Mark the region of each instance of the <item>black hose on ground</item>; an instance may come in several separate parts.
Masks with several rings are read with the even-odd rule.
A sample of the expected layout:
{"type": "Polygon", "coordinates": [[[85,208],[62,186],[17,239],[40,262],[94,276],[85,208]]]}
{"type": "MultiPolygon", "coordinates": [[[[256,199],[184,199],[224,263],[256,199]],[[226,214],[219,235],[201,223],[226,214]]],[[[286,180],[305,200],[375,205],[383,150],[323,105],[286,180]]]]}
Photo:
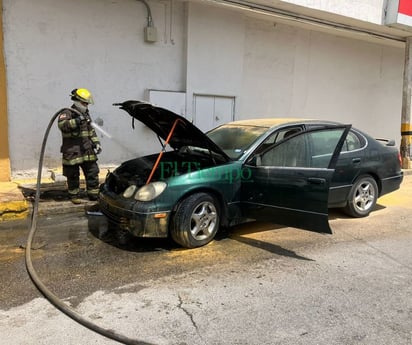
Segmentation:
{"type": "Polygon", "coordinates": [[[33,266],[31,258],[31,249],[34,236],[37,229],[38,208],[40,195],[42,168],[47,139],[52,125],[59,114],[69,108],[63,108],[55,113],[50,121],[44,136],[40,154],[39,162],[35,197],[31,219],[30,228],[27,240],[25,252],[25,257],[26,267],[29,275],[34,284],[49,302],[62,312],[77,322],[91,330],[100,334],[106,337],[124,344],[128,344],[151,345],[149,343],[129,338],[115,332],[115,331],[103,328],[83,317],[66,304],[49,290],[39,278],[33,266]]]}

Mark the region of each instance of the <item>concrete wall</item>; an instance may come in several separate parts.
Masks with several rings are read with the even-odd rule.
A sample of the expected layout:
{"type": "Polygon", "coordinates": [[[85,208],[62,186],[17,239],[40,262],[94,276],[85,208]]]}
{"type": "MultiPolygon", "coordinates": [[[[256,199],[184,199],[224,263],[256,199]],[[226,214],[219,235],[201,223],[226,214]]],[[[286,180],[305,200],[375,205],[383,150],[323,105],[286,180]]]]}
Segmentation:
{"type": "Polygon", "coordinates": [[[194,4],[189,4],[188,65],[188,95],[194,92],[219,94],[236,96],[236,115],[238,119],[257,117],[304,117],[328,119],[350,123],[379,137],[385,136],[395,139],[400,144],[400,130],[404,49],[384,46],[371,43],[303,29],[277,23],[272,20],[263,21],[243,16],[229,10],[194,4]]]}
{"type": "Polygon", "coordinates": [[[192,114],[193,110],[192,97],[193,93],[218,95],[227,96],[241,96],[241,86],[243,71],[243,62],[245,51],[245,17],[237,12],[219,8],[189,3],[188,10],[187,79],[187,108],[188,114],[192,114]]]}
{"type": "MultiPolygon", "coordinates": [[[[144,43],[143,31],[146,24],[147,12],[143,3],[135,0],[112,1],[108,0],[71,0],[4,0],[4,27],[8,85],[8,101],[10,148],[13,172],[36,168],[44,132],[52,116],[58,109],[70,105],[69,93],[75,86],[91,89],[96,103],[90,109],[93,118],[103,121],[103,129],[111,134],[115,141],[102,137],[103,151],[100,157],[100,164],[118,163],[136,154],[150,151],[150,146],[158,148],[158,141],[153,139],[152,133],[138,124],[132,132],[130,116],[114,107],[112,103],[132,99],[143,99],[147,89],[185,90],[185,54],[184,3],[165,1],[149,1],[159,40],[155,43],[144,43]]],[[[60,135],[56,124],[51,132],[45,163],[49,167],[60,166],[60,135]]]]}
{"type": "Polygon", "coordinates": [[[251,28],[248,38],[250,46],[258,44],[263,47],[266,40],[274,43],[266,46],[267,54],[260,54],[260,58],[254,56],[257,49],[251,49],[248,59],[249,68],[245,69],[244,94],[250,94],[253,98],[263,94],[265,100],[262,105],[245,105],[243,113],[255,112],[266,115],[270,113],[276,116],[295,116],[327,118],[348,122],[368,130],[373,134],[378,135],[383,132],[387,135],[398,139],[402,89],[403,49],[389,48],[359,41],[286,27],[281,25],[274,27],[269,24],[251,28]],[[257,65],[260,71],[266,70],[258,84],[252,81],[257,65]],[[266,56],[276,56],[276,59],[268,60],[266,56]],[[269,36],[263,39],[262,32],[269,36]]]}
{"type": "MultiPolygon", "coordinates": [[[[236,118],[283,116],[315,117],[350,122],[376,136],[393,138],[400,142],[400,131],[403,63],[404,49],[385,46],[279,24],[272,18],[255,18],[247,16],[242,12],[202,4],[152,0],[148,1],[160,39],[154,44],[144,43],[143,29],[146,24],[146,10],[142,3],[135,0],[91,0],[85,6],[82,0],[3,0],[5,45],[8,83],[8,108],[12,169],[15,174],[22,170],[35,169],[45,128],[55,111],[70,104],[68,94],[75,87],[87,87],[94,93],[96,104],[90,108],[94,119],[103,122],[103,129],[112,135],[112,141],[102,136],[103,150],[99,163],[105,165],[116,164],[137,154],[147,153],[159,148],[158,142],[147,129],[137,123],[133,133],[130,118],[110,104],[128,99],[143,99],[147,89],[186,91],[188,119],[193,111],[193,93],[236,96],[236,118]]],[[[49,140],[46,163],[48,167],[60,167],[60,134],[55,126],[49,140]]]]}

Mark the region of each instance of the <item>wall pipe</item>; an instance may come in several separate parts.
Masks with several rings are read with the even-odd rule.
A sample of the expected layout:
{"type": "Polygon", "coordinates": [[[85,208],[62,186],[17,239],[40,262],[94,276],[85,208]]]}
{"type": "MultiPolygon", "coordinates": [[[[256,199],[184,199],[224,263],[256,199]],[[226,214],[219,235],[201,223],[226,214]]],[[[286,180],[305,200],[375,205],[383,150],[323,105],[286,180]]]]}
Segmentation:
{"type": "Polygon", "coordinates": [[[147,10],[147,25],[150,27],[152,27],[154,23],[153,22],[153,18],[152,18],[150,6],[148,4],[145,0],[136,0],[142,2],[145,6],[147,10]]]}

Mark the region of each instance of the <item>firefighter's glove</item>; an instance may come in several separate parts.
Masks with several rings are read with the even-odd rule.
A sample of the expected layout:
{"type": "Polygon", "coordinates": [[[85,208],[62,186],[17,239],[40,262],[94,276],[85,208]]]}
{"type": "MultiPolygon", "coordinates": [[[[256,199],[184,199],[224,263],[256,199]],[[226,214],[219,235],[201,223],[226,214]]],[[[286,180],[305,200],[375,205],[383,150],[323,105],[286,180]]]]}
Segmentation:
{"type": "Polygon", "coordinates": [[[102,152],[102,148],[100,144],[96,144],[95,149],[96,154],[100,154],[102,152]]]}

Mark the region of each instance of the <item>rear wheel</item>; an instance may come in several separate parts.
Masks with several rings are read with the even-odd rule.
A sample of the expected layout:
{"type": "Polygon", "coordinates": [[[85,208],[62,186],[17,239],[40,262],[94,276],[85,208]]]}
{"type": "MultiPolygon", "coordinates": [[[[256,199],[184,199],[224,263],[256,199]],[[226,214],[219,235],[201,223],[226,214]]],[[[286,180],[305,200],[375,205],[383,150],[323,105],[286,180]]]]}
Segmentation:
{"type": "Polygon", "coordinates": [[[370,176],[365,175],[358,178],[352,187],[351,191],[350,191],[346,207],[344,209],[345,213],[353,217],[363,217],[368,216],[375,206],[377,201],[378,195],[378,189],[376,181],[370,176]]]}
{"type": "Polygon", "coordinates": [[[189,248],[193,248],[202,246],[210,242],[214,238],[219,227],[220,217],[220,211],[218,203],[214,197],[206,193],[196,193],[183,200],[178,207],[173,217],[170,230],[173,240],[184,247],[189,248]]]}

